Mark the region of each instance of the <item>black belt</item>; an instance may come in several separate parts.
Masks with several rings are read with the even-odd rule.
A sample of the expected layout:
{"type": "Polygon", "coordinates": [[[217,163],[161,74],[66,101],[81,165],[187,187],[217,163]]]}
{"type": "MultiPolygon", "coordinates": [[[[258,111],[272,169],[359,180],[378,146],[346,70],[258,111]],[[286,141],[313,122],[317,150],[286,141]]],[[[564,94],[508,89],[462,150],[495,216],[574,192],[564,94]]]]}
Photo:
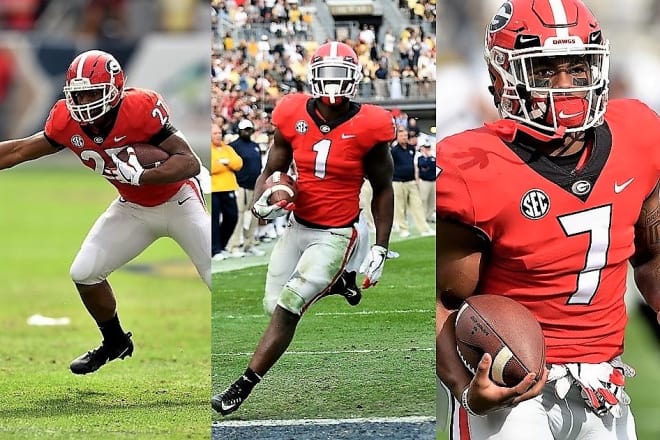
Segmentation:
{"type": "Polygon", "coordinates": [[[295,221],[302,225],[309,228],[320,229],[325,229],[344,228],[351,227],[357,222],[359,218],[359,214],[349,223],[345,225],[334,226],[322,225],[307,221],[294,214],[295,221]]]}

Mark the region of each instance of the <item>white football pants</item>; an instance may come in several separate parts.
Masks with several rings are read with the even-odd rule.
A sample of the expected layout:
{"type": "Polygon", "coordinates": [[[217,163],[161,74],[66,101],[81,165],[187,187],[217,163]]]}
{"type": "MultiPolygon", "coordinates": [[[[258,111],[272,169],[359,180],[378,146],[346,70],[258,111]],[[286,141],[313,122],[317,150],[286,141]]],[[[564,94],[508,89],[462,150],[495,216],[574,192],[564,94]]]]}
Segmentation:
{"type": "Polygon", "coordinates": [[[195,179],[190,179],[169,201],[154,207],[146,207],[119,199],[113,201],[108,208],[97,220],[83,242],[70,268],[70,275],[76,284],[90,285],[102,282],[114,271],[129,262],[143,251],[158,238],[169,237],[179,244],[194,264],[200,276],[210,289],[211,283],[211,265],[210,252],[211,232],[210,217],[206,209],[200,189],[195,179]]]}

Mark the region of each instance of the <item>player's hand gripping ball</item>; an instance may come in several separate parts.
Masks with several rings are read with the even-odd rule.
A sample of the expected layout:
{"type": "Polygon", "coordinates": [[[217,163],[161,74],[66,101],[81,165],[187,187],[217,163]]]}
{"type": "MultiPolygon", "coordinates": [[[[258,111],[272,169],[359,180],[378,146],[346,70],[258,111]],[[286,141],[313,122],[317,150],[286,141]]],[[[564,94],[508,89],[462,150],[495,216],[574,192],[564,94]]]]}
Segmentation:
{"type": "Polygon", "coordinates": [[[490,376],[491,380],[501,386],[512,387],[516,385],[530,373],[536,373],[537,379],[543,376],[545,365],[545,343],[540,324],[529,310],[519,303],[507,297],[496,295],[477,295],[468,298],[459,310],[456,319],[456,341],[458,353],[467,369],[475,374],[478,364],[484,353],[489,353],[492,358],[490,376]]]}
{"type": "Polygon", "coordinates": [[[277,171],[266,179],[264,191],[254,205],[252,211],[255,216],[264,220],[276,218],[287,214],[295,209],[295,200],[297,192],[296,182],[290,175],[277,171]]]}
{"type": "Polygon", "coordinates": [[[142,143],[129,145],[118,153],[117,154],[117,158],[127,163],[129,156],[128,148],[132,148],[135,155],[138,161],[143,168],[146,169],[154,168],[160,165],[170,157],[169,153],[158,147],[153,145],[142,143]]]}

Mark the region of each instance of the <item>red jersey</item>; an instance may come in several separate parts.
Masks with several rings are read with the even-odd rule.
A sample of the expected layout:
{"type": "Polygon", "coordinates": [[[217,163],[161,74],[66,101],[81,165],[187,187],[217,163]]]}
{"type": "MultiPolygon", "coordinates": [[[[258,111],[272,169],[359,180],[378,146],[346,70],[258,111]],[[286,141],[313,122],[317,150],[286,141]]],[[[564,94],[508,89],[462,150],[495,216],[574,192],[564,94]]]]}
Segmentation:
{"type": "MultiPolygon", "coordinates": [[[[44,132],[48,139],[59,146],[67,148],[77,155],[83,164],[100,174],[104,174],[105,169],[116,167],[110,156],[119,151],[129,144],[138,143],[160,143],[170,134],[175,131],[169,122],[169,115],[167,107],[159,93],[145,89],[127,88],[124,97],[119,103],[115,122],[111,130],[104,136],[94,136],[71,118],[64,100],[59,100],[53,107],[46,122],[44,132]]],[[[114,185],[125,200],[147,207],[156,206],[170,199],[184,183],[183,181],[168,184],[132,186],[113,179],[107,179],[114,185]]]]}
{"type": "Polygon", "coordinates": [[[293,147],[293,157],[298,173],[295,216],[302,220],[325,227],[338,227],[350,225],[359,215],[359,195],[365,174],[363,168],[363,158],[377,143],[390,142],[395,138],[395,128],[391,114],[383,108],[371,105],[352,103],[350,109],[344,117],[331,123],[324,122],[315,110],[313,98],[303,94],[292,94],[284,97],[277,105],[272,115],[272,121],[284,138],[293,147]]]}
{"type": "Polygon", "coordinates": [[[578,173],[566,171],[547,158],[518,143],[505,144],[497,133],[503,122],[446,138],[437,145],[438,177],[436,202],[438,217],[457,220],[480,230],[490,242],[489,256],[476,293],[500,294],[513,298],[531,310],[541,324],[545,336],[547,363],[587,362],[594,363],[607,361],[622,353],[626,320],[624,298],[628,260],[634,253],[634,226],[639,218],[642,204],[655,187],[660,176],[660,118],[640,101],[616,100],[609,103],[604,124],[594,129],[595,136],[590,156],[578,173]]]}

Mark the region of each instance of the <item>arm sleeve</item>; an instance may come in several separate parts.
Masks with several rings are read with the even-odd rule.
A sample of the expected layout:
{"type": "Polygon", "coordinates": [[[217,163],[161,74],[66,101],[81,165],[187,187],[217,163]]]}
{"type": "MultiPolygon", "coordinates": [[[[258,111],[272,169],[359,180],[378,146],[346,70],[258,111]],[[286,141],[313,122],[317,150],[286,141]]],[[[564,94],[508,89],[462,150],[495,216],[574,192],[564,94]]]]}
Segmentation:
{"type": "Polygon", "coordinates": [[[437,147],[437,170],[436,193],[436,211],[439,218],[457,221],[470,226],[476,226],[476,215],[473,201],[467,184],[459,169],[446,157],[442,153],[443,146],[441,141],[437,147]]]}

